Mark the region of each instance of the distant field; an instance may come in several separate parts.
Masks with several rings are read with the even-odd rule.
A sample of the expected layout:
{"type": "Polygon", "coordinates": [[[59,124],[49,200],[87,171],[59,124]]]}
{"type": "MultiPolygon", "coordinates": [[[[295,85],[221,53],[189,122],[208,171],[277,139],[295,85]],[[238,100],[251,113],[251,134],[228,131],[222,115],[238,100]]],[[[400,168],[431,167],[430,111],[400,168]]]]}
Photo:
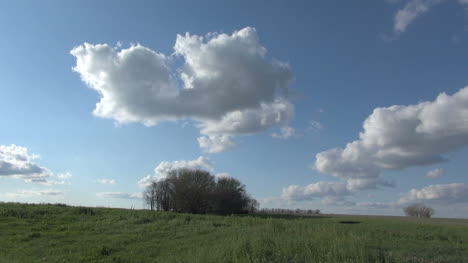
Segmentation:
{"type": "Polygon", "coordinates": [[[0,262],[340,262],[468,262],[468,220],[454,219],[412,219],[400,217],[329,216],[304,217],[273,215],[219,216],[179,214],[138,210],[68,207],[47,205],[0,204],[0,262]]]}

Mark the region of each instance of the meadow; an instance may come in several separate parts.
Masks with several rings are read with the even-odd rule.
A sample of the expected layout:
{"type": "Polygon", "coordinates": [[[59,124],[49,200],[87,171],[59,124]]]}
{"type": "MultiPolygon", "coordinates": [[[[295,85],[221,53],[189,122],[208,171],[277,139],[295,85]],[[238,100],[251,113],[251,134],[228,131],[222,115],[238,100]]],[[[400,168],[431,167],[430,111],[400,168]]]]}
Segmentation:
{"type": "Polygon", "coordinates": [[[401,217],[323,215],[315,216],[269,215],[263,214],[224,216],[181,214],[145,210],[75,207],[60,205],[41,205],[0,203],[0,262],[341,262],[468,262],[468,220],[460,219],[416,219],[401,217]]]}

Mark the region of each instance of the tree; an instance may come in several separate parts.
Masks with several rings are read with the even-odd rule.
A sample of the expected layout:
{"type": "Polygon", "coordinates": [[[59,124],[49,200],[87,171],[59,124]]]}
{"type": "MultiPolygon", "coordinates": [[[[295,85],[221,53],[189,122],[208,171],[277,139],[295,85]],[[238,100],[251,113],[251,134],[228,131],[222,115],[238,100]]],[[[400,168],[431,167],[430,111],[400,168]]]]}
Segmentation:
{"type": "Polygon", "coordinates": [[[171,204],[174,211],[192,213],[206,213],[210,205],[210,196],[215,185],[214,177],[209,172],[201,170],[177,169],[169,172],[167,180],[168,180],[174,189],[171,193],[173,200],[171,204]]]}
{"type": "Polygon", "coordinates": [[[219,178],[215,186],[214,190],[212,194],[212,208],[214,213],[218,214],[222,214],[241,213],[247,210],[249,198],[246,193],[244,184],[239,183],[241,182],[234,178],[219,178]]]}
{"type": "Polygon", "coordinates": [[[221,178],[217,179],[207,171],[200,170],[180,169],[169,171],[167,178],[150,184],[143,193],[145,202],[152,210],[169,211],[192,213],[204,213],[227,214],[255,212],[258,208],[258,202],[247,194],[245,187],[239,180],[232,178],[221,178]]]}
{"type": "Polygon", "coordinates": [[[258,201],[253,198],[249,197],[248,200],[247,205],[247,209],[248,213],[256,213],[259,209],[260,205],[258,201]]]}
{"type": "Polygon", "coordinates": [[[145,190],[143,193],[143,198],[145,202],[150,208],[150,210],[154,210],[157,203],[157,184],[156,182],[152,182],[145,190]]]}
{"type": "Polygon", "coordinates": [[[427,218],[431,218],[434,213],[434,209],[433,209],[430,207],[426,206],[423,204],[413,204],[403,208],[403,210],[406,216],[422,218],[422,217],[427,218]]]}

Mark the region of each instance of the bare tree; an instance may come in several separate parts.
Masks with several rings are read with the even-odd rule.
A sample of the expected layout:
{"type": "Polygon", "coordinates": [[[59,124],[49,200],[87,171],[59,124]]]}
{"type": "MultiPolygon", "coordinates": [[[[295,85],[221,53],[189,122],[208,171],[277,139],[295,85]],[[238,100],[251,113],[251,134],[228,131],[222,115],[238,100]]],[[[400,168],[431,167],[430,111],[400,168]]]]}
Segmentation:
{"type": "Polygon", "coordinates": [[[403,208],[405,215],[412,217],[416,217],[420,218],[424,217],[425,218],[431,218],[434,213],[434,209],[433,209],[430,207],[426,206],[423,204],[413,204],[403,208]]]}

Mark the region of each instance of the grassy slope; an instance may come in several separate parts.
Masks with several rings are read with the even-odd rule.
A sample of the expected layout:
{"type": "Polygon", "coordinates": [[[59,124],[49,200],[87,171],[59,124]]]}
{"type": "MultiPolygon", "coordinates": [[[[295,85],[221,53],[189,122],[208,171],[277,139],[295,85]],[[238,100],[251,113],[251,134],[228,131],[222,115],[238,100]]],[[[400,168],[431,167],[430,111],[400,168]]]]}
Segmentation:
{"type": "Polygon", "coordinates": [[[0,204],[0,262],[341,262],[468,262],[468,220],[433,219],[427,220],[418,220],[396,217],[329,216],[320,217],[242,216],[213,216],[180,214],[120,209],[65,207],[49,205],[0,204]],[[359,221],[359,224],[342,224],[338,221],[359,221]]]}

